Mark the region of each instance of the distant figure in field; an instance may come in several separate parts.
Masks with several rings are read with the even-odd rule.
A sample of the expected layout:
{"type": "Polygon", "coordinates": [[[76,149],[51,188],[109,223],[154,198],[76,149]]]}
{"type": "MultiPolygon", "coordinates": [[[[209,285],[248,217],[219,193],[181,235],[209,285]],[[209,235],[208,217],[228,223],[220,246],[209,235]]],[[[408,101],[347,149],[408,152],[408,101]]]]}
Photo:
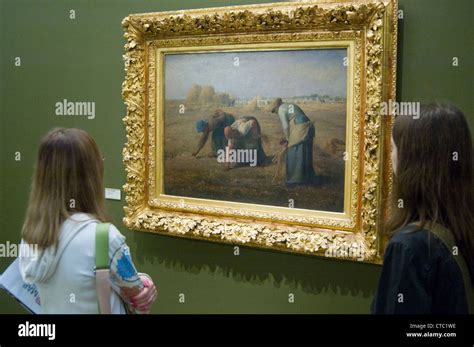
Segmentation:
{"type": "Polygon", "coordinates": [[[201,119],[196,122],[196,129],[198,133],[202,133],[200,140],[196,149],[191,155],[196,156],[204,146],[209,138],[209,134],[212,133],[212,152],[214,156],[218,156],[218,150],[223,149],[224,151],[227,144],[227,140],[224,135],[224,128],[231,125],[235,120],[234,116],[221,110],[216,110],[214,114],[207,120],[201,119]]]}
{"type": "MultiPolygon", "coordinates": [[[[254,151],[254,155],[256,159],[256,165],[259,166],[264,164],[266,160],[266,155],[262,145],[261,130],[258,120],[254,117],[250,116],[245,116],[238,119],[232,124],[224,129],[224,134],[228,142],[229,150],[243,150],[254,151]]],[[[235,167],[233,166],[229,164],[228,168],[235,167]]]]}
{"type": "Polygon", "coordinates": [[[310,184],[315,182],[316,175],[313,166],[313,142],[315,135],[315,126],[298,105],[290,103],[283,103],[282,98],[278,98],[273,101],[271,111],[279,116],[285,137],[279,143],[285,147],[276,157],[276,161],[280,164],[285,160],[286,166],[286,183],[289,185],[304,184],[310,184]]]}

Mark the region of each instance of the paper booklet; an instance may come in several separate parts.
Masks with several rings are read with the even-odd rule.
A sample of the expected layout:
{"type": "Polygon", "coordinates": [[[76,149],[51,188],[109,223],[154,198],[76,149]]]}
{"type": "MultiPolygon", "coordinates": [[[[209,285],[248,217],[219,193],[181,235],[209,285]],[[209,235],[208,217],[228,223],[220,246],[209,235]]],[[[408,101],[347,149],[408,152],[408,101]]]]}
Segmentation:
{"type": "Polygon", "coordinates": [[[42,312],[40,304],[40,298],[38,290],[35,284],[28,284],[23,281],[19,268],[19,259],[17,258],[0,276],[0,288],[4,289],[11,295],[30,312],[34,314],[41,314],[42,312]]]}

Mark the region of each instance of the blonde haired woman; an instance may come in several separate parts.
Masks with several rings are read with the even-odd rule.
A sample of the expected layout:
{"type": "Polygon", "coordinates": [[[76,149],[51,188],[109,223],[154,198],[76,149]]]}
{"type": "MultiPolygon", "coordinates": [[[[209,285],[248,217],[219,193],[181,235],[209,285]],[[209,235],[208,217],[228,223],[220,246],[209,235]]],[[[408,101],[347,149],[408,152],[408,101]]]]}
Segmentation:
{"type": "MultiPolygon", "coordinates": [[[[78,129],[60,129],[53,130],[46,135],[41,142],[33,178],[31,194],[22,231],[22,243],[32,247],[37,245],[39,251],[36,257],[20,257],[20,271],[25,282],[35,284],[39,291],[43,313],[78,313],[91,314],[99,312],[94,270],[95,264],[95,233],[97,224],[108,221],[104,208],[103,159],[95,142],[85,131],[78,129]]],[[[126,305],[130,311],[148,312],[156,298],[156,289],[150,278],[137,273],[124,238],[114,225],[110,225],[109,234],[110,282],[112,289],[111,301],[111,313],[126,313],[126,305]]]]}

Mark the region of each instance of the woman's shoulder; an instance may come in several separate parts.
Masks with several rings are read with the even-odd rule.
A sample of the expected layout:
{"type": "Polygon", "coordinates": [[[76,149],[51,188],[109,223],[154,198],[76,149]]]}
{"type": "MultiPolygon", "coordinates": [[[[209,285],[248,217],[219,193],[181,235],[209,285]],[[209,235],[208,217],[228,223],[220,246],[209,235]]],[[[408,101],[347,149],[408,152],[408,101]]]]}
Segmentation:
{"type": "MultiPolygon", "coordinates": [[[[63,229],[82,229],[91,233],[95,233],[98,223],[103,223],[93,216],[86,213],[75,213],[66,220],[64,224],[63,229]]],[[[125,237],[114,224],[109,222],[109,240],[116,242],[122,243],[125,241],[125,237]]]]}
{"type": "Polygon", "coordinates": [[[448,249],[440,239],[426,228],[422,228],[412,225],[407,225],[396,232],[388,242],[387,249],[394,249],[411,254],[415,257],[420,256],[424,258],[428,255],[446,257],[449,253],[448,249]]]}
{"type": "Polygon", "coordinates": [[[110,225],[109,232],[109,238],[110,240],[121,245],[121,244],[125,243],[126,238],[125,237],[114,224],[111,223],[110,225]]]}
{"type": "Polygon", "coordinates": [[[394,233],[389,242],[388,245],[399,245],[405,247],[409,249],[414,249],[422,247],[427,246],[429,241],[429,230],[425,229],[417,229],[417,227],[412,225],[408,225],[403,227],[399,230],[394,233]]]}
{"type": "Polygon", "coordinates": [[[409,225],[402,228],[393,235],[387,246],[386,254],[392,257],[399,258],[402,254],[413,263],[422,263],[428,266],[427,264],[436,264],[451,267],[455,267],[455,260],[452,256],[451,252],[441,239],[425,227],[420,229],[417,226],[409,225]]]}

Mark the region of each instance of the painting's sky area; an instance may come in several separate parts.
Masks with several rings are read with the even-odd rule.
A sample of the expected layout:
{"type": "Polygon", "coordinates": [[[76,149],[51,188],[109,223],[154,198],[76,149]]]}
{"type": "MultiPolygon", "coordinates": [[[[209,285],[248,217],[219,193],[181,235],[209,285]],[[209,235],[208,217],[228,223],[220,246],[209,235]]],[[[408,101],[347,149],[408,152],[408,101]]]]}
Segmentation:
{"type": "Polygon", "coordinates": [[[252,98],[258,95],[265,97],[286,97],[303,96],[315,94],[346,97],[347,68],[343,63],[347,53],[346,49],[314,49],[309,50],[242,52],[169,54],[165,55],[165,99],[185,99],[189,89],[193,84],[210,85],[215,88],[216,93],[228,93],[237,98],[252,98]],[[235,66],[236,58],[238,58],[238,66],[235,66]]]}

